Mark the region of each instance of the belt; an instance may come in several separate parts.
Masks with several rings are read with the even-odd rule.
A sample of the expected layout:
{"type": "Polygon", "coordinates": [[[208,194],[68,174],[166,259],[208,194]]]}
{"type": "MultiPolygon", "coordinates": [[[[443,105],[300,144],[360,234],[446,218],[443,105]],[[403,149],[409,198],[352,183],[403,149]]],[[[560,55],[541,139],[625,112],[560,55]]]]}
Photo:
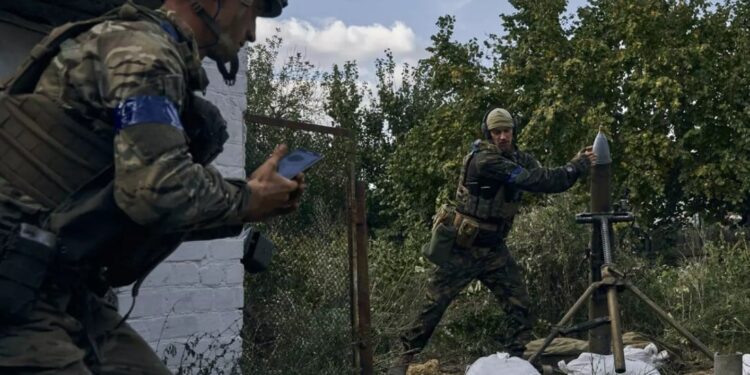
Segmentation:
{"type": "Polygon", "coordinates": [[[460,213],[461,212],[455,211],[454,224],[455,228],[460,228],[461,224],[465,221],[469,222],[477,227],[481,230],[492,232],[496,232],[498,229],[498,224],[492,224],[480,221],[474,218],[460,213]]]}

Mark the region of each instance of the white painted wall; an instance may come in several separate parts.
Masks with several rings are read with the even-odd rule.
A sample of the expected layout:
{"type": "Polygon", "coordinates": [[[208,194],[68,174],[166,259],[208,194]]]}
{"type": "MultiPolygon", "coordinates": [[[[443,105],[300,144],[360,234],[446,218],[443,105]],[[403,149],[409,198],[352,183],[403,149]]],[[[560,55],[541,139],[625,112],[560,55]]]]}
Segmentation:
{"type": "MultiPolygon", "coordinates": [[[[198,346],[199,351],[209,345],[214,338],[223,343],[231,343],[230,352],[241,355],[241,343],[238,334],[242,325],[243,289],[244,270],[239,261],[242,254],[241,240],[237,239],[187,243],[179,249],[146,279],[141,289],[129,322],[157,351],[160,355],[173,343],[177,349],[176,356],[169,361],[173,368],[179,365],[184,342],[205,336],[198,346]]],[[[246,80],[243,71],[239,74],[235,86],[227,88],[214,64],[207,61],[205,65],[211,82],[206,97],[218,106],[228,122],[230,138],[223,151],[214,164],[225,176],[243,178],[245,133],[242,115],[246,107],[245,92],[246,80]]],[[[0,21],[0,78],[4,78],[11,74],[42,35],[0,21]]],[[[123,315],[132,302],[129,287],[119,291],[120,307],[123,315]]],[[[242,52],[241,66],[245,66],[246,51],[242,52]]]]}
{"type": "MultiPolygon", "coordinates": [[[[223,343],[229,343],[230,354],[226,359],[238,358],[241,353],[241,341],[239,337],[242,321],[244,269],[240,262],[242,255],[242,244],[240,239],[231,239],[186,243],[154,271],[144,282],[129,322],[161,355],[172,344],[178,351],[168,364],[173,367],[179,366],[185,341],[191,342],[205,335],[199,345],[199,349],[216,339],[223,343]]],[[[207,59],[204,63],[210,82],[206,97],[219,107],[228,124],[230,137],[214,164],[226,177],[244,178],[244,154],[245,134],[242,116],[246,107],[245,91],[246,77],[241,71],[234,86],[230,87],[225,85],[214,63],[207,59]]],[[[123,315],[129,307],[131,299],[129,289],[120,292],[120,308],[123,315]]],[[[245,66],[246,53],[243,49],[241,66],[245,66]]]]}

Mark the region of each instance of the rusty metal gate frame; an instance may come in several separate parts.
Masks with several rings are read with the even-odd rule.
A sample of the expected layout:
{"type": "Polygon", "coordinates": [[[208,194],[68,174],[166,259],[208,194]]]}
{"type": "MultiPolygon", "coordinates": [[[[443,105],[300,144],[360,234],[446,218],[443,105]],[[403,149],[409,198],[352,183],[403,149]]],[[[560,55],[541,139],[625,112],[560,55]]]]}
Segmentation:
{"type": "Polygon", "coordinates": [[[349,268],[351,325],[353,343],[352,348],[352,360],[353,368],[363,375],[374,375],[374,364],[370,325],[371,321],[368,258],[368,250],[369,236],[366,221],[366,182],[356,180],[356,141],[354,132],[348,129],[320,125],[253,114],[245,113],[244,117],[246,123],[256,123],[276,127],[318,133],[328,134],[346,139],[349,158],[347,165],[347,181],[346,198],[349,268]]]}

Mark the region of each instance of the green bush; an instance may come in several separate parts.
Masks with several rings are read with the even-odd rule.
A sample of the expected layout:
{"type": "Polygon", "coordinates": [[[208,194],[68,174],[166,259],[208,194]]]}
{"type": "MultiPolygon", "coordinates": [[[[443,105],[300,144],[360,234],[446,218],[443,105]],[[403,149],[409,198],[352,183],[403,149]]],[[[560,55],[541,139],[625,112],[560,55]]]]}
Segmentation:
{"type": "MultiPolygon", "coordinates": [[[[750,291],[747,287],[750,283],[750,273],[746,270],[750,262],[750,249],[745,231],[738,231],[730,239],[723,236],[710,238],[710,234],[715,233],[714,227],[704,230],[690,230],[704,239],[703,244],[691,252],[699,255],[686,257],[675,266],[659,264],[643,268],[633,276],[638,286],[712,350],[730,352],[739,351],[750,352],[750,291]]],[[[685,348],[687,358],[695,358],[698,354],[678,332],[662,323],[639,301],[633,301],[627,323],[643,331],[659,337],[668,345],[685,348]]]]}

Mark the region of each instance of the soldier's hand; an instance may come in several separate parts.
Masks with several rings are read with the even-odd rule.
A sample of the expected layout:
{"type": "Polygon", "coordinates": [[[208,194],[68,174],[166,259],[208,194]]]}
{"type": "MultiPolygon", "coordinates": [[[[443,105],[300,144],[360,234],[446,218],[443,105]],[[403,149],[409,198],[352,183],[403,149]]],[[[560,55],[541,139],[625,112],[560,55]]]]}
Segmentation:
{"type": "Polygon", "coordinates": [[[273,215],[281,215],[290,213],[294,211],[298,208],[300,204],[300,200],[306,188],[306,185],[304,181],[304,174],[300,173],[291,180],[298,183],[298,188],[290,193],[289,202],[286,208],[281,208],[275,211],[273,215]]]}
{"type": "Polygon", "coordinates": [[[594,165],[597,159],[596,156],[593,151],[593,147],[591,146],[587,146],[580,150],[576,156],[576,160],[577,159],[585,158],[589,160],[590,164],[590,165],[594,165]]]}
{"type": "Polygon", "coordinates": [[[304,178],[301,174],[290,180],[278,174],[278,164],[280,160],[288,151],[286,145],[278,145],[268,159],[250,175],[247,183],[251,191],[250,204],[244,220],[251,221],[258,221],[282,214],[291,212],[299,207],[299,198],[304,190],[304,178]]]}

